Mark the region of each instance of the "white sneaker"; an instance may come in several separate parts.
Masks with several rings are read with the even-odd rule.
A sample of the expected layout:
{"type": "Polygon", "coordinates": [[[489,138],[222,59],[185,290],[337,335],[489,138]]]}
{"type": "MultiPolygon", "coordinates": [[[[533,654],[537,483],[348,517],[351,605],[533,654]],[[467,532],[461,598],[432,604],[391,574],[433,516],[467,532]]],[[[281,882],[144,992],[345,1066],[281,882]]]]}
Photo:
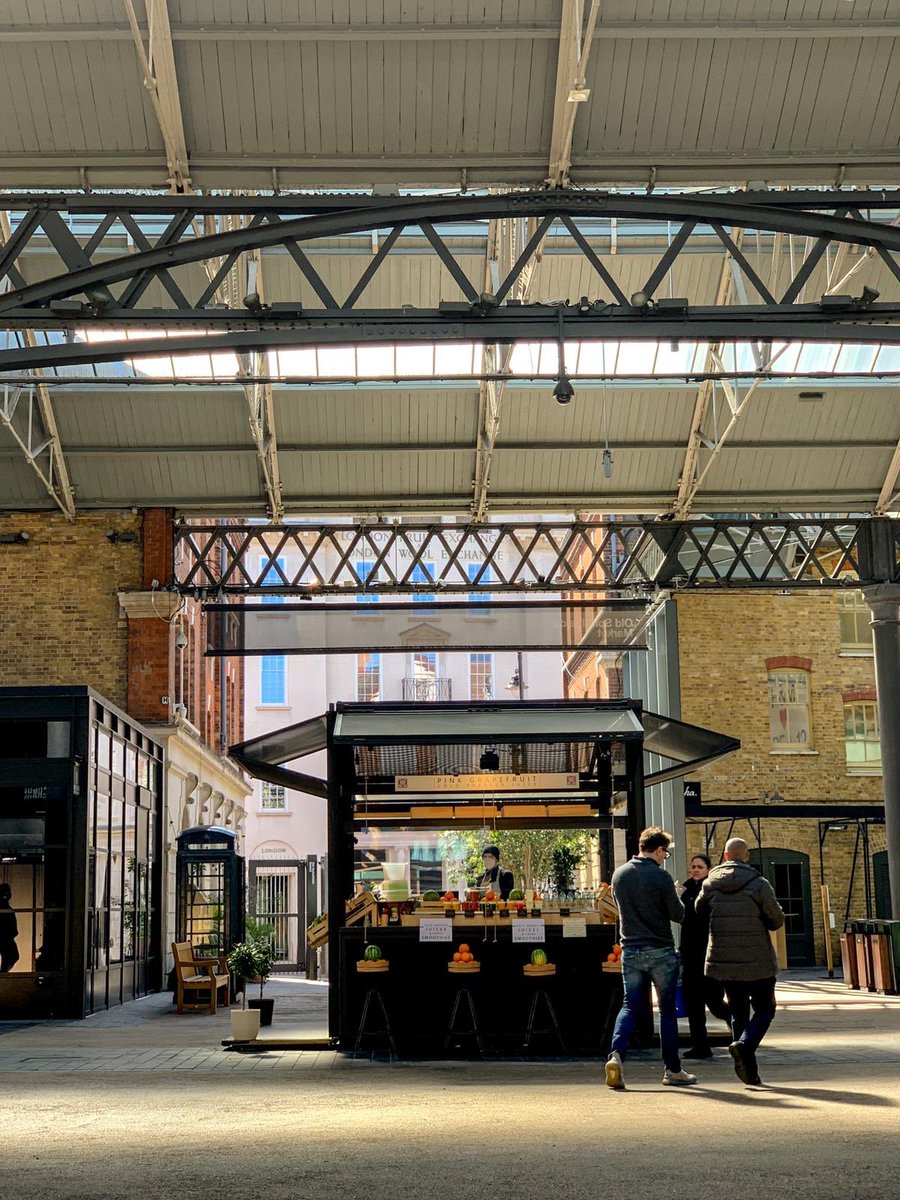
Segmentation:
{"type": "Polygon", "coordinates": [[[623,1076],[621,1056],[617,1052],[613,1052],[610,1056],[605,1065],[605,1074],[607,1087],[617,1090],[625,1090],[625,1085],[623,1076]]]}
{"type": "Polygon", "coordinates": [[[697,1083],[697,1076],[683,1070],[673,1071],[667,1068],[664,1073],[662,1081],[663,1085],[686,1086],[697,1083]]]}

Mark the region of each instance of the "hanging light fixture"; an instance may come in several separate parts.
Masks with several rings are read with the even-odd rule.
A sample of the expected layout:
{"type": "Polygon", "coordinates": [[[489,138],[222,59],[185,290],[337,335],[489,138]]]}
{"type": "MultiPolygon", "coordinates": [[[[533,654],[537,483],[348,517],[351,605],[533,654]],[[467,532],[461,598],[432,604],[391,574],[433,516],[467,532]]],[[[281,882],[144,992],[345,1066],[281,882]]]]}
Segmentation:
{"type": "Polygon", "coordinates": [[[561,405],[568,405],[574,397],[574,389],[566,371],[564,343],[564,330],[563,319],[564,307],[562,303],[558,307],[558,372],[557,381],[553,390],[554,399],[561,405]]]}

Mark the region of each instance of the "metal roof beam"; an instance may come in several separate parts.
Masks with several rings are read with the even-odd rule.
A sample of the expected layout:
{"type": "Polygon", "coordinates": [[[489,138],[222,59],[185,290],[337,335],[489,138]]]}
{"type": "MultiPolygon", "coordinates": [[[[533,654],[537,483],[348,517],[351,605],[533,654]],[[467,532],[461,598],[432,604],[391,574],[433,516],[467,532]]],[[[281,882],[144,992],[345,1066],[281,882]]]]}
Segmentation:
{"type": "Polygon", "coordinates": [[[149,94],[165,144],[170,187],[175,192],[191,191],[190,169],[174,55],[172,33],[166,0],[145,0],[148,22],[146,48],[144,42],[144,34],[138,23],[132,0],[124,1],[143,76],[144,85],[149,94]]]}
{"type": "MultiPolygon", "coordinates": [[[[559,35],[558,23],[475,22],[451,24],[356,22],[352,25],[279,22],[267,23],[175,24],[170,28],[173,42],[283,42],[287,41],[334,42],[556,40],[559,35]]],[[[600,21],[594,35],[597,39],[638,41],[647,39],[728,40],[855,38],[896,38],[897,24],[881,21],[823,21],[725,21],[712,23],[683,21],[635,22],[600,21]]],[[[25,44],[49,42],[128,41],[132,35],[127,25],[74,24],[0,25],[0,43],[25,44]]]]}
{"type": "MultiPolygon", "coordinates": [[[[34,368],[37,379],[24,390],[26,401],[22,406],[23,389],[4,385],[0,409],[0,423],[8,432],[50,496],[70,522],[76,517],[74,493],[61,443],[53,404],[48,389],[40,380],[43,373],[39,365],[34,368]]],[[[0,209],[0,237],[5,245],[11,237],[8,213],[0,209]]],[[[34,332],[26,328],[20,332],[26,346],[33,350],[38,348],[34,332]]],[[[7,277],[1,286],[5,289],[9,282],[7,277]]]]}
{"type": "Polygon", "coordinates": [[[592,0],[587,27],[583,32],[584,0],[563,0],[560,29],[549,169],[547,183],[552,187],[568,187],[575,119],[581,103],[588,99],[590,91],[586,86],[585,74],[592,41],[600,10],[600,0],[592,0]]]}

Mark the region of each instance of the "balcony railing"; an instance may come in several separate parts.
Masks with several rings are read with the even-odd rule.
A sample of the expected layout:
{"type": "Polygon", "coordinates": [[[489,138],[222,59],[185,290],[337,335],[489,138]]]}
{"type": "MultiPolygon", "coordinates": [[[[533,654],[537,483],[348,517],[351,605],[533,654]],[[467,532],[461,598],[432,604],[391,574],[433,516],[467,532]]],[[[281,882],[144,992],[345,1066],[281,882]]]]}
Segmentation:
{"type": "Polygon", "coordinates": [[[448,701],[452,699],[451,678],[416,678],[408,677],[403,679],[402,693],[404,701],[420,701],[424,702],[443,701],[448,701]]]}

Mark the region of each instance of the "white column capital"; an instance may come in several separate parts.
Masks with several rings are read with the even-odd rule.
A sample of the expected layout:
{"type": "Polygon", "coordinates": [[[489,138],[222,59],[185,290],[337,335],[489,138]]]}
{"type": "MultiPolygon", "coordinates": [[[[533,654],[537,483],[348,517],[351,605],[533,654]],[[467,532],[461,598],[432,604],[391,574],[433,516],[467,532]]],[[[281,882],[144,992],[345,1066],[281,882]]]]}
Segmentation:
{"type": "Polygon", "coordinates": [[[873,623],[881,624],[886,623],[900,624],[900,585],[889,583],[879,583],[862,588],[863,597],[872,611],[873,623]]]}

